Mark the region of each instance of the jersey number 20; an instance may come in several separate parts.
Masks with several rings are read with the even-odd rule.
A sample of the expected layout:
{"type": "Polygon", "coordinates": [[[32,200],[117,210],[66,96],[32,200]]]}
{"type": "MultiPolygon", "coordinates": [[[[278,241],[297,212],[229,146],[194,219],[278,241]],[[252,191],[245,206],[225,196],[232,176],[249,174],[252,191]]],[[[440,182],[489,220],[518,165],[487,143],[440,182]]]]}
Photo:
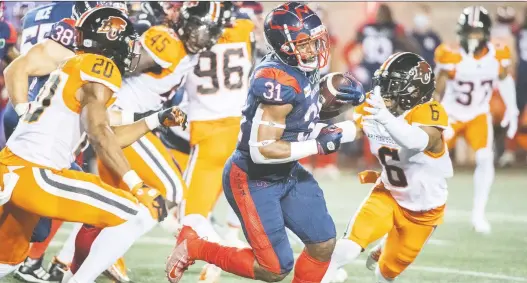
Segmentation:
{"type": "Polygon", "coordinates": [[[378,151],[378,155],[382,165],[385,168],[388,179],[391,185],[399,187],[407,187],[408,183],[403,169],[394,165],[387,164],[387,157],[391,157],[392,161],[400,161],[399,155],[397,149],[385,147],[381,147],[378,151]]]}

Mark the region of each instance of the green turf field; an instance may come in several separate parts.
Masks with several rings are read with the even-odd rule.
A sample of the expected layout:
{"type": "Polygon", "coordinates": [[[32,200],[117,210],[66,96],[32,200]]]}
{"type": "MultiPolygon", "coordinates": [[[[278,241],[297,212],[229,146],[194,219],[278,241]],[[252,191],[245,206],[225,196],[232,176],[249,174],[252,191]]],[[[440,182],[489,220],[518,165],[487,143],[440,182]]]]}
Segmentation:
{"type": "MultiPolygon", "coordinates": [[[[445,224],[439,227],[428,244],[412,266],[402,274],[397,282],[406,283],[442,283],[527,282],[527,177],[524,170],[497,172],[496,178],[488,208],[488,215],[493,227],[493,233],[489,236],[478,235],[472,231],[470,224],[470,211],[472,199],[472,176],[470,171],[456,172],[456,176],[450,181],[450,193],[445,224]]],[[[164,265],[165,259],[172,247],[173,240],[160,229],[156,229],[140,240],[125,256],[132,280],[137,283],[146,282],[158,283],[165,282],[164,265]]],[[[339,237],[343,233],[347,220],[367,194],[370,186],[358,184],[353,172],[337,181],[319,180],[325,193],[329,209],[336,221],[339,237]]],[[[364,267],[365,254],[354,263],[346,268],[350,276],[347,282],[374,282],[372,273],[364,267]]],[[[48,260],[66,238],[69,227],[65,226],[52,243],[52,250],[48,255],[48,260]]],[[[197,264],[185,274],[182,282],[196,282],[202,264],[197,264]]],[[[249,282],[249,280],[224,274],[220,282],[249,282]]],[[[218,208],[218,218],[223,219],[225,205],[222,201],[218,208]]],[[[19,282],[10,277],[0,282],[19,282]]],[[[102,278],[97,282],[110,282],[102,278]]],[[[295,251],[300,252],[302,247],[296,247],[295,251]]],[[[284,282],[290,282],[292,277],[288,277],[284,282]]]]}

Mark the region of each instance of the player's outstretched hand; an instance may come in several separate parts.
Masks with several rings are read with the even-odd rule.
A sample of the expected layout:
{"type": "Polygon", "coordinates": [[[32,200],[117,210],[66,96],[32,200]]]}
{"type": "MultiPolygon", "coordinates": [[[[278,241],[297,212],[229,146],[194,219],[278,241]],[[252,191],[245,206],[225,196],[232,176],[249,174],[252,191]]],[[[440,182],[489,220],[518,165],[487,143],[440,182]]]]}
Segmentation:
{"type": "Polygon", "coordinates": [[[158,112],[158,116],[159,120],[162,125],[167,127],[180,126],[185,130],[187,126],[187,115],[180,108],[176,106],[172,106],[172,107],[162,110],[158,112]]]}
{"type": "Polygon", "coordinates": [[[167,210],[164,198],[163,197],[158,190],[153,188],[149,187],[143,183],[139,183],[131,190],[132,194],[137,198],[139,202],[145,206],[149,211],[153,219],[157,220],[159,222],[163,221],[167,215],[167,210]]]}
{"type": "Polygon", "coordinates": [[[363,117],[363,120],[366,121],[370,120],[376,121],[384,125],[391,119],[395,118],[386,107],[383,99],[380,94],[380,87],[376,86],[373,91],[372,95],[365,100],[368,105],[363,109],[370,114],[363,117]]]}
{"type": "Polygon", "coordinates": [[[344,77],[348,80],[348,84],[341,84],[338,89],[339,93],[335,96],[338,102],[347,104],[351,104],[354,106],[360,105],[365,101],[366,95],[365,91],[361,83],[351,75],[352,74],[348,72],[344,73],[344,77]]]}
{"type": "Polygon", "coordinates": [[[341,143],[342,133],[342,129],[334,125],[329,125],[323,128],[322,128],[319,134],[316,139],[318,147],[318,153],[325,155],[330,154],[336,152],[339,148],[341,143]]]}

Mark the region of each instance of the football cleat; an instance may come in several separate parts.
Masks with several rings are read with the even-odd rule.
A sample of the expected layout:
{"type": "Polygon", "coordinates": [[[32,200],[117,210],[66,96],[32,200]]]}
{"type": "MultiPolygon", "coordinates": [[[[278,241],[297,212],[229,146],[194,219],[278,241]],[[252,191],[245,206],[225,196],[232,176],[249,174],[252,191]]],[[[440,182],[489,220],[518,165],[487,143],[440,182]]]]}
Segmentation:
{"type": "Polygon", "coordinates": [[[187,242],[198,239],[198,235],[192,228],[188,226],[184,226],[180,232],[178,236],[177,242],[176,246],[167,260],[166,265],[166,271],[168,280],[172,283],[176,283],[180,281],[184,273],[195,261],[189,258],[187,242]]]}
{"type": "Polygon", "coordinates": [[[64,276],[64,275],[69,269],[68,265],[60,261],[59,261],[57,257],[53,257],[52,261],[50,262],[50,266],[48,270],[49,275],[50,273],[50,277],[49,281],[56,282],[61,282],[64,276]]]}
{"type": "Polygon", "coordinates": [[[24,282],[39,283],[46,283],[50,282],[50,275],[42,266],[43,259],[43,255],[40,259],[32,259],[27,257],[23,264],[15,271],[14,277],[24,282]]]}
{"type": "Polygon", "coordinates": [[[124,260],[125,259],[121,257],[110,267],[103,273],[104,275],[115,282],[120,283],[127,283],[131,281],[129,277],[127,275],[127,269],[124,260]]]}

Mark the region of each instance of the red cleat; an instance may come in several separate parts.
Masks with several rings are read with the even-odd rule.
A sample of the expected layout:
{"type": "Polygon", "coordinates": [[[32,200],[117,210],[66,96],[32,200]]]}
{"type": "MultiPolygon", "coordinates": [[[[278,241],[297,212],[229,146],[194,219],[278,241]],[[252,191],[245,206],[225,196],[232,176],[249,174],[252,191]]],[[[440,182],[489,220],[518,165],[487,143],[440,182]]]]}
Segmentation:
{"type": "Polygon", "coordinates": [[[188,251],[188,243],[199,238],[198,234],[189,226],[184,226],[181,230],[178,236],[176,246],[167,260],[166,267],[167,277],[170,283],[176,283],[180,281],[184,273],[195,261],[190,258],[188,251]]]}

